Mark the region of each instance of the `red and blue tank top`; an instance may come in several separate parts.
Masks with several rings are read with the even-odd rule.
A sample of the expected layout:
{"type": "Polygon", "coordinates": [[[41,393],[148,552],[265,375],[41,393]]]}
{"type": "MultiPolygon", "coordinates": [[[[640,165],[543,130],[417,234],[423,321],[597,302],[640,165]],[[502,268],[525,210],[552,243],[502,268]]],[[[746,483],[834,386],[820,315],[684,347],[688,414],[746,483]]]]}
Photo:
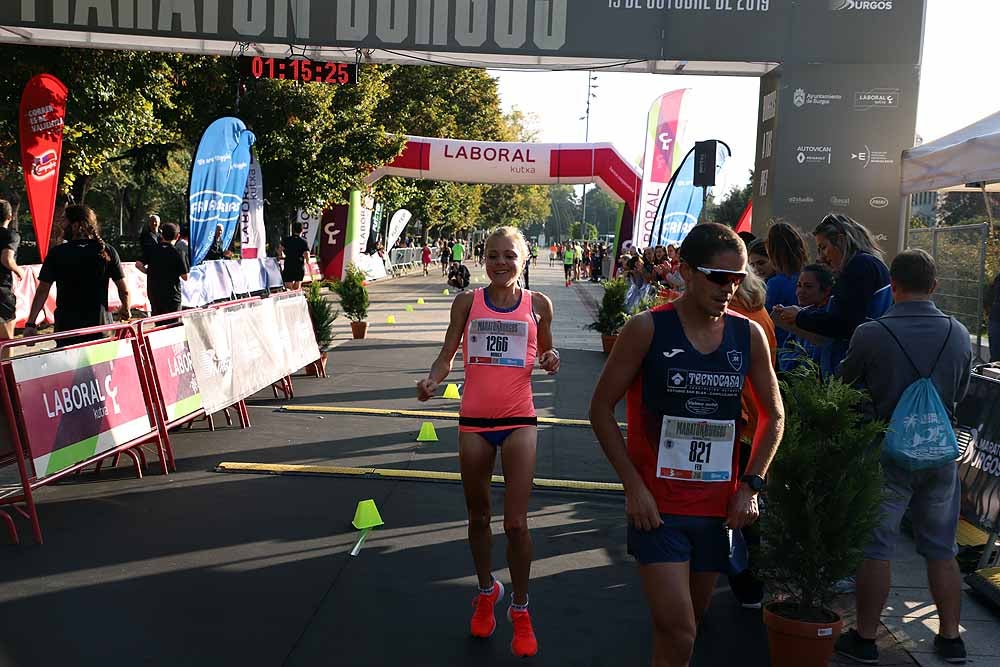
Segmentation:
{"type": "Polygon", "coordinates": [[[720,346],[709,354],[702,354],[691,345],[685,334],[677,311],[670,304],[650,310],[654,325],[654,334],[639,374],[627,393],[628,448],[629,456],[655,499],[661,513],[691,516],[726,517],[729,500],[739,483],[737,438],[741,409],[741,394],[750,365],[750,325],[747,319],[730,311],[724,315],[724,332],[720,346]]]}

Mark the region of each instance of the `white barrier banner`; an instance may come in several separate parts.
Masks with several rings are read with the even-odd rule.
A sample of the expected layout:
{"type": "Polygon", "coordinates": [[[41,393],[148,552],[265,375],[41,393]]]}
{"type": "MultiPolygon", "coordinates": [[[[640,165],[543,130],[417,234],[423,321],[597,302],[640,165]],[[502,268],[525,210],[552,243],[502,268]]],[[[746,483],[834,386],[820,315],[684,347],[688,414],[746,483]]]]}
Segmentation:
{"type": "Polygon", "coordinates": [[[232,332],[226,321],[224,311],[207,310],[187,314],[182,320],[195,368],[195,375],[201,391],[202,403],[207,414],[212,414],[239,401],[244,396],[239,396],[234,378],[234,364],[231,340],[232,332]]]}
{"type": "Polygon", "coordinates": [[[223,316],[223,323],[230,331],[235,368],[234,379],[236,400],[246,398],[269,386],[289,373],[284,371],[286,341],[279,337],[275,309],[269,298],[261,301],[249,302],[220,309],[223,316]]]}
{"type": "Polygon", "coordinates": [[[316,361],[320,356],[304,296],[300,294],[287,297],[273,297],[267,300],[274,303],[277,322],[276,334],[271,338],[284,348],[286,366],[281,376],[289,375],[316,361]]]}

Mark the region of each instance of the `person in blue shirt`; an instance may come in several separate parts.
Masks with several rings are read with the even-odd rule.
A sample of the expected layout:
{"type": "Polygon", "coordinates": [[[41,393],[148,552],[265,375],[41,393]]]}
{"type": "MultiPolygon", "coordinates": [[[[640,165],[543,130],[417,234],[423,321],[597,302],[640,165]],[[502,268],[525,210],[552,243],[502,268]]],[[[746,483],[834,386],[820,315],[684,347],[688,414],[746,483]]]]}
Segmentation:
{"type": "Polygon", "coordinates": [[[833,270],[837,278],[827,309],[804,311],[798,306],[777,306],[771,311],[777,325],[782,328],[796,327],[806,332],[819,335],[831,340],[830,363],[835,369],[846,353],[850,339],[857,327],[869,319],[877,319],[887,311],[892,302],[889,270],[883,259],[883,252],[869,230],[850,217],[838,214],[829,214],[813,231],[820,260],[833,270]]]}
{"type": "MultiPolygon", "coordinates": [[[[796,367],[803,354],[818,364],[824,377],[831,376],[836,369],[831,367],[831,358],[829,340],[815,334],[811,334],[794,327],[789,333],[785,349],[779,353],[778,361],[780,370],[788,371],[796,367]]],[[[834,286],[834,275],[827,266],[818,263],[806,265],[801,272],[797,283],[796,294],[799,306],[803,307],[803,312],[826,309],[834,286]]]]}
{"type": "MultiPolygon", "coordinates": [[[[776,222],[769,228],[766,246],[770,263],[776,273],[767,281],[767,290],[765,308],[770,312],[777,306],[795,306],[800,305],[797,299],[796,292],[800,272],[807,261],[806,247],[802,237],[796,228],[786,222],[776,222]]],[[[787,330],[777,329],[776,334],[779,349],[784,348],[790,335],[787,330]]]]}

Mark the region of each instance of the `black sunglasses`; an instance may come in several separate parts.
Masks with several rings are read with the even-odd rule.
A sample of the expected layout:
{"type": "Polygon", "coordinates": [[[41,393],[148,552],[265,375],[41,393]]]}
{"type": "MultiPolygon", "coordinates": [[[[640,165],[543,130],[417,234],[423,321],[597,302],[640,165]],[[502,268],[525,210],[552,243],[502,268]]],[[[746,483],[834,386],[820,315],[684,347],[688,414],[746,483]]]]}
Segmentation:
{"type": "Polygon", "coordinates": [[[701,267],[695,267],[697,271],[705,275],[708,280],[718,285],[723,286],[731,284],[740,285],[747,276],[746,271],[732,271],[720,269],[713,269],[701,267]]]}

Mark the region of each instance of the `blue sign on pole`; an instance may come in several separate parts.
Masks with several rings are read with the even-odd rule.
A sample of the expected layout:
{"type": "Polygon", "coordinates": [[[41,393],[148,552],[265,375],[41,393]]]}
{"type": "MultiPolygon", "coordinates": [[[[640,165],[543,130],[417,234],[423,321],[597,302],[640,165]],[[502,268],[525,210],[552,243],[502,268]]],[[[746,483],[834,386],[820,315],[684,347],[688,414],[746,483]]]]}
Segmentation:
{"type": "Polygon", "coordinates": [[[237,229],[250,168],[250,150],[255,141],[255,135],[247,129],[243,121],[232,117],[225,117],[214,121],[203,134],[192,166],[189,193],[190,242],[192,266],[204,261],[213,243],[217,227],[222,228],[221,245],[223,249],[228,248],[237,229]]]}

